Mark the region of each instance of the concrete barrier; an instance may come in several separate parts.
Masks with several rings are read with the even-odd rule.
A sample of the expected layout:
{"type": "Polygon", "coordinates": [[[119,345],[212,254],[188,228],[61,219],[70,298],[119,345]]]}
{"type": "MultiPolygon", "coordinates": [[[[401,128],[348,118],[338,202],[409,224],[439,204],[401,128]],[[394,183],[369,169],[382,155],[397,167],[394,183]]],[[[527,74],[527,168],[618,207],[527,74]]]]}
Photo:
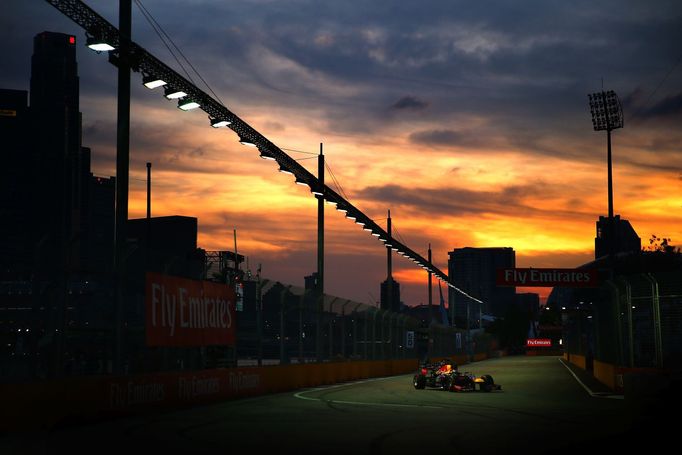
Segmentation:
{"type": "Polygon", "coordinates": [[[568,360],[573,364],[580,368],[584,370],[586,369],[586,360],[585,356],[571,353],[568,360]]]}
{"type": "Polygon", "coordinates": [[[409,373],[416,370],[418,363],[416,359],[377,361],[351,361],[309,364],[249,367],[149,374],[123,377],[93,377],[71,378],[53,381],[18,384],[0,384],[0,396],[2,400],[1,431],[49,428],[72,421],[84,421],[123,415],[128,415],[157,410],[174,409],[234,399],[369,378],[409,373]]]}
{"type": "MultiPolygon", "coordinates": [[[[382,377],[415,372],[419,364],[416,358],[378,361],[345,361],[324,363],[232,368],[148,374],[122,377],[84,377],[42,382],[15,384],[0,384],[0,396],[2,400],[2,413],[0,417],[0,431],[47,429],[72,422],[83,422],[160,410],[180,409],[197,405],[331,384],[376,377],[382,377]]],[[[448,358],[459,366],[468,363],[466,355],[454,355],[449,357],[433,358],[433,362],[448,358]]],[[[475,360],[483,360],[487,355],[475,355],[475,360]]]]}
{"type": "Polygon", "coordinates": [[[620,389],[618,386],[616,366],[612,364],[600,361],[595,359],[593,362],[593,375],[598,381],[607,386],[612,390],[622,392],[622,383],[620,389]]]}

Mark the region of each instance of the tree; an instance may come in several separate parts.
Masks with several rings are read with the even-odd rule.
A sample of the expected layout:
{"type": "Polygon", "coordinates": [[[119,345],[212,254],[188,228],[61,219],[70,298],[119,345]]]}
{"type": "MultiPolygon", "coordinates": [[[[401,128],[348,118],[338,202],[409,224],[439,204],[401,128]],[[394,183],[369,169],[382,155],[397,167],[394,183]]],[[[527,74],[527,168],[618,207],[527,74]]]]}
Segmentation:
{"type": "Polygon", "coordinates": [[[674,246],[670,244],[672,238],[658,237],[653,233],[649,241],[649,246],[643,249],[646,251],[657,252],[668,254],[680,253],[680,248],[674,246]]]}

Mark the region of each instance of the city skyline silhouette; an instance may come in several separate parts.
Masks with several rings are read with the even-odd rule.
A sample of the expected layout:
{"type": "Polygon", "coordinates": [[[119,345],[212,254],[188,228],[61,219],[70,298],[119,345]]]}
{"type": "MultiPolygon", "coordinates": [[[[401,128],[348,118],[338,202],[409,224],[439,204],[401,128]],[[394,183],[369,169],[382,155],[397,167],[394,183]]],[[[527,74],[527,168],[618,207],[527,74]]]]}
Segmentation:
{"type": "MultiPolygon", "coordinates": [[[[634,67],[615,52],[565,73],[563,82],[542,62],[552,49],[564,45],[574,50],[563,66],[603,44],[589,30],[609,43],[631,39],[626,26],[652,26],[632,12],[614,11],[613,27],[589,28],[594,23],[571,15],[565,26],[550,33],[538,26],[522,32],[499,17],[471,9],[465,19],[428,24],[418,15],[404,33],[395,28],[406,20],[404,12],[367,19],[348,28],[359,32],[353,36],[329,22],[305,29],[306,42],[295,41],[283,24],[300,18],[286,13],[271,29],[267,9],[224,32],[244,45],[239,66],[233,54],[225,54],[226,76],[210,73],[220,51],[208,37],[201,51],[197,47],[210,27],[199,35],[174,37],[227,104],[282,148],[313,153],[323,141],[328,162],[352,202],[379,221],[390,208],[396,230],[414,250],[424,255],[429,242],[433,244],[434,264],[445,270],[448,252],[460,247],[514,247],[518,266],[574,267],[592,259],[596,220],[607,211],[604,138],[592,130],[586,94],[601,89],[601,78],[625,100],[626,126],[614,133],[615,212],[630,221],[645,242],[652,235],[681,239],[678,220],[679,148],[675,146],[679,71],[672,46],[674,10],[647,13],[661,23],[659,36],[637,41],[641,59],[652,62],[634,67]],[[356,64],[341,69],[324,56],[370,63],[366,70],[356,64]],[[495,81],[515,72],[520,80],[515,84],[495,81]],[[609,76],[609,66],[620,67],[619,78],[609,76]],[[421,42],[432,43],[419,52],[413,47],[421,42]],[[447,68],[453,69],[454,78],[439,75],[447,68]],[[453,45],[446,53],[438,37],[453,45]],[[357,52],[344,54],[343,43],[357,52]],[[259,71],[259,78],[247,77],[250,71],[259,71]],[[370,97],[374,86],[386,87],[370,97]]],[[[200,246],[210,250],[230,250],[233,229],[238,229],[240,248],[249,258],[252,269],[262,263],[265,276],[298,283],[315,269],[315,200],[270,166],[243,148],[230,133],[206,130],[206,117],[195,112],[182,113],[162,98],[151,94],[133,77],[130,219],[145,216],[144,162],[154,162],[153,214],[158,216],[181,215],[198,217],[200,246]]],[[[81,82],[84,143],[93,150],[93,172],[113,176],[115,69],[83,46],[83,32],[45,5],[14,5],[10,6],[15,15],[4,44],[10,65],[2,80],[4,88],[27,89],[29,37],[45,29],[76,35],[81,82]],[[19,18],[38,27],[16,26],[19,18]]],[[[385,278],[384,247],[328,208],[326,245],[327,291],[366,302],[379,294],[379,283],[385,278]]],[[[401,284],[401,298],[411,304],[426,303],[426,273],[395,257],[394,276],[401,284]]],[[[160,46],[136,11],[132,37],[152,50],[160,46]]],[[[546,8],[530,13],[519,7],[518,14],[523,21],[559,14],[546,8]]],[[[175,21],[170,9],[156,12],[169,30],[175,21]]],[[[117,17],[112,6],[92,4],[106,16],[117,17]]],[[[338,16],[338,24],[351,24],[352,10],[338,16]]],[[[240,4],[231,20],[247,12],[240,4]]],[[[436,5],[446,17],[453,12],[436,5]]]]}

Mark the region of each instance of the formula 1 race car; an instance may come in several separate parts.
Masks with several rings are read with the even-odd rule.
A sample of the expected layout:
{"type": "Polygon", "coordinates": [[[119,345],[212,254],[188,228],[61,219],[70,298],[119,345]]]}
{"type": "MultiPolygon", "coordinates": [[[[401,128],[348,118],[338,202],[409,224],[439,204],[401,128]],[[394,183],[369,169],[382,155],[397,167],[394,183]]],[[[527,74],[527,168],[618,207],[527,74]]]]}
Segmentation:
{"type": "Polygon", "coordinates": [[[426,363],[422,364],[413,379],[413,384],[416,389],[423,389],[428,387],[451,391],[474,391],[478,390],[486,392],[490,392],[494,390],[501,390],[501,385],[495,384],[491,375],[485,375],[478,377],[468,372],[460,373],[456,365],[447,360],[436,363],[426,363]]]}

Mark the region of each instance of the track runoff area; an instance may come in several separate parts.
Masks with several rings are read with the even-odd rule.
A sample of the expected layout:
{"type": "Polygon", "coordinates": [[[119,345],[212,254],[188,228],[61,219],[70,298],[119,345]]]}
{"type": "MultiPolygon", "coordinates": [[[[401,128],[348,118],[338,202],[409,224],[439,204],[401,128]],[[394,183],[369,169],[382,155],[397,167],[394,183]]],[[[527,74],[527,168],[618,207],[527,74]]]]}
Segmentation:
{"type": "Polygon", "coordinates": [[[443,450],[450,454],[511,453],[576,453],[598,449],[625,450],[638,444],[649,444],[653,434],[658,443],[667,435],[657,430],[661,420],[655,412],[632,406],[625,400],[598,398],[589,393],[556,357],[535,357],[515,356],[478,362],[460,367],[460,371],[469,371],[478,376],[490,373],[503,390],[488,392],[452,392],[429,388],[421,390],[413,388],[413,374],[373,379],[231,401],[179,411],[148,414],[97,423],[76,423],[59,429],[28,434],[0,434],[0,454],[75,453],[88,448],[101,453],[123,453],[135,448],[164,454],[195,453],[218,454],[245,450],[252,454],[274,449],[281,454],[411,454],[443,450]]]}

